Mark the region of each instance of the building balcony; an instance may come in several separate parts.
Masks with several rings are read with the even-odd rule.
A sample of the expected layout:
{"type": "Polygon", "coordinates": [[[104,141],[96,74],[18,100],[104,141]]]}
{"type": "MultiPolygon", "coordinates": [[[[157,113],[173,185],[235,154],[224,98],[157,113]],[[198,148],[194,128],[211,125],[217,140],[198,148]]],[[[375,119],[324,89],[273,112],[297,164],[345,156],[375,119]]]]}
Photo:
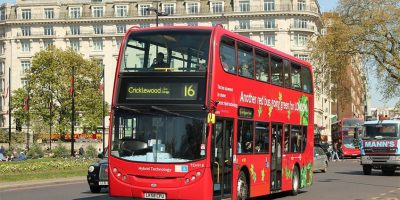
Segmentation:
{"type": "Polygon", "coordinates": [[[233,30],[236,32],[265,32],[269,31],[274,32],[278,30],[278,26],[276,25],[273,27],[266,27],[263,25],[250,25],[249,27],[245,27],[235,26],[233,30]]]}
{"type": "Polygon", "coordinates": [[[57,32],[53,31],[53,34],[50,35],[46,34],[45,36],[44,32],[32,32],[29,34],[24,34],[21,32],[17,32],[17,38],[21,39],[26,38],[26,39],[35,38],[54,38],[56,37],[56,33],[57,32]]]}
{"type": "Polygon", "coordinates": [[[96,37],[113,36],[124,36],[125,33],[118,33],[115,31],[103,31],[103,32],[99,34],[95,34],[94,31],[80,31],[79,34],[72,34],[71,31],[66,31],[66,37],[72,37],[70,38],[79,37],[96,37]]]}
{"type": "MultiPolygon", "coordinates": [[[[297,4],[275,4],[272,6],[267,7],[265,6],[259,6],[251,5],[245,8],[237,6],[233,8],[227,8],[226,6],[224,12],[214,12],[207,7],[203,7],[199,8],[198,12],[190,13],[188,12],[187,8],[182,8],[174,9],[173,12],[168,14],[168,16],[174,16],[178,17],[180,16],[191,17],[189,16],[198,17],[209,17],[227,15],[236,15],[240,13],[252,15],[255,14],[301,14],[303,15],[308,13],[310,15],[320,16],[320,12],[317,6],[311,5],[307,5],[299,7],[297,4]]],[[[108,19],[121,20],[135,18],[150,17],[154,17],[155,13],[151,12],[142,14],[140,11],[136,10],[128,12],[125,16],[119,16],[115,14],[115,10],[105,10],[104,15],[100,16],[93,16],[92,11],[79,12],[79,15],[73,16],[67,12],[55,13],[54,18],[49,18],[42,14],[36,14],[32,13],[29,19],[23,19],[21,13],[13,13],[3,17],[4,19],[9,20],[25,22],[29,22],[37,20],[44,21],[48,21],[77,20],[88,19],[97,20],[101,19],[102,20],[108,19]]]]}

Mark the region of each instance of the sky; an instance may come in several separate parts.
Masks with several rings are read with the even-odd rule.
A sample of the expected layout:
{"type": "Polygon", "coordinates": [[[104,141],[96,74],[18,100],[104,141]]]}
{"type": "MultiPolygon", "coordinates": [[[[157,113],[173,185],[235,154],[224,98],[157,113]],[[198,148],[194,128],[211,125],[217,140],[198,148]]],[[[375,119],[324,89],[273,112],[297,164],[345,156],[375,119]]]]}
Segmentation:
{"type": "MultiPolygon", "coordinates": [[[[390,100],[386,102],[381,99],[382,95],[378,92],[378,88],[377,81],[373,75],[373,73],[369,73],[368,75],[369,83],[370,83],[369,87],[370,107],[378,107],[382,108],[383,107],[393,107],[397,101],[400,101],[400,97],[395,99],[390,100]]],[[[323,12],[330,11],[334,9],[338,3],[339,0],[318,0],[320,5],[321,11],[323,12]]],[[[0,4],[5,3],[12,3],[14,4],[16,0],[0,0],[0,4]]]]}

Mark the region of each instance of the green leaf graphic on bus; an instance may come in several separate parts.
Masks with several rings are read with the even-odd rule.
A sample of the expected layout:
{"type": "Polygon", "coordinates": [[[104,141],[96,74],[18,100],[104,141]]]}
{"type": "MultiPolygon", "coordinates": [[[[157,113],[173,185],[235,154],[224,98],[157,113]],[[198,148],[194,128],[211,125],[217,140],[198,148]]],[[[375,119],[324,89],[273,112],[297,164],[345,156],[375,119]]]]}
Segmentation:
{"type": "Polygon", "coordinates": [[[304,95],[303,95],[299,98],[298,103],[298,107],[300,115],[300,124],[303,125],[308,125],[308,119],[309,115],[308,110],[308,97],[304,95]]]}
{"type": "Polygon", "coordinates": [[[310,186],[312,183],[312,176],[313,174],[312,165],[313,164],[309,163],[308,164],[304,166],[301,170],[301,187],[310,186]]]}

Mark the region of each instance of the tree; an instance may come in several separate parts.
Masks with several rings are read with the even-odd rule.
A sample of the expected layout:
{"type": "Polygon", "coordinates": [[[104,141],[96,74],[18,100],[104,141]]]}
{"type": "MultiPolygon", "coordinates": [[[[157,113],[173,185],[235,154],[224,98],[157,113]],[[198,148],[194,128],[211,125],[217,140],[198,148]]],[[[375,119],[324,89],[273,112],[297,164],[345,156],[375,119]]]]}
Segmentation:
{"type": "MultiPolygon", "coordinates": [[[[312,50],[311,57],[315,62],[318,69],[316,71],[323,74],[323,76],[316,76],[318,82],[318,77],[325,77],[325,89],[331,89],[333,98],[343,98],[349,91],[341,91],[341,88],[337,87],[342,81],[346,81],[346,77],[343,77],[345,68],[355,59],[360,59],[366,66],[365,70],[369,69],[374,71],[382,86],[380,91],[383,95],[383,99],[389,99],[400,96],[400,5],[399,1],[389,0],[368,0],[362,1],[344,0],[340,0],[337,12],[325,14],[323,21],[328,27],[326,35],[319,36],[315,41],[310,43],[312,50]]],[[[396,106],[400,106],[399,101],[396,106]]]]}
{"type": "Polygon", "coordinates": [[[27,74],[27,87],[16,90],[13,96],[13,112],[16,119],[18,118],[23,124],[27,124],[28,113],[26,109],[20,105],[24,98],[29,95],[29,118],[33,130],[46,130],[43,126],[43,121],[48,126],[53,123],[54,130],[63,133],[69,132],[71,123],[71,107],[72,99],[70,95],[70,91],[72,80],[72,68],[75,67],[75,77],[74,81],[75,95],[75,107],[76,113],[80,113],[76,117],[77,122],[82,129],[87,130],[95,131],[97,126],[102,123],[102,97],[98,90],[100,83],[100,67],[95,60],[87,60],[77,53],[70,49],[64,51],[57,48],[51,47],[35,54],[32,61],[32,65],[27,74]],[[50,117],[50,106],[53,114],[50,117]]]}

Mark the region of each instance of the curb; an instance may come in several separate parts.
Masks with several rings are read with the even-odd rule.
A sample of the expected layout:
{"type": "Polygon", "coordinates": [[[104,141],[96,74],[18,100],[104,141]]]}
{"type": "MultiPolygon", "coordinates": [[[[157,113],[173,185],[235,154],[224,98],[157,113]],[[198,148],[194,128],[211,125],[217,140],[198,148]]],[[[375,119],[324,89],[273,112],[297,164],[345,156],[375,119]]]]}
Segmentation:
{"type": "Polygon", "coordinates": [[[63,178],[49,179],[35,180],[23,181],[0,183],[0,191],[5,191],[10,190],[27,188],[32,187],[42,187],[50,185],[58,185],[71,183],[86,182],[86,177],[71,177],[69,178],[63,178]]]}

